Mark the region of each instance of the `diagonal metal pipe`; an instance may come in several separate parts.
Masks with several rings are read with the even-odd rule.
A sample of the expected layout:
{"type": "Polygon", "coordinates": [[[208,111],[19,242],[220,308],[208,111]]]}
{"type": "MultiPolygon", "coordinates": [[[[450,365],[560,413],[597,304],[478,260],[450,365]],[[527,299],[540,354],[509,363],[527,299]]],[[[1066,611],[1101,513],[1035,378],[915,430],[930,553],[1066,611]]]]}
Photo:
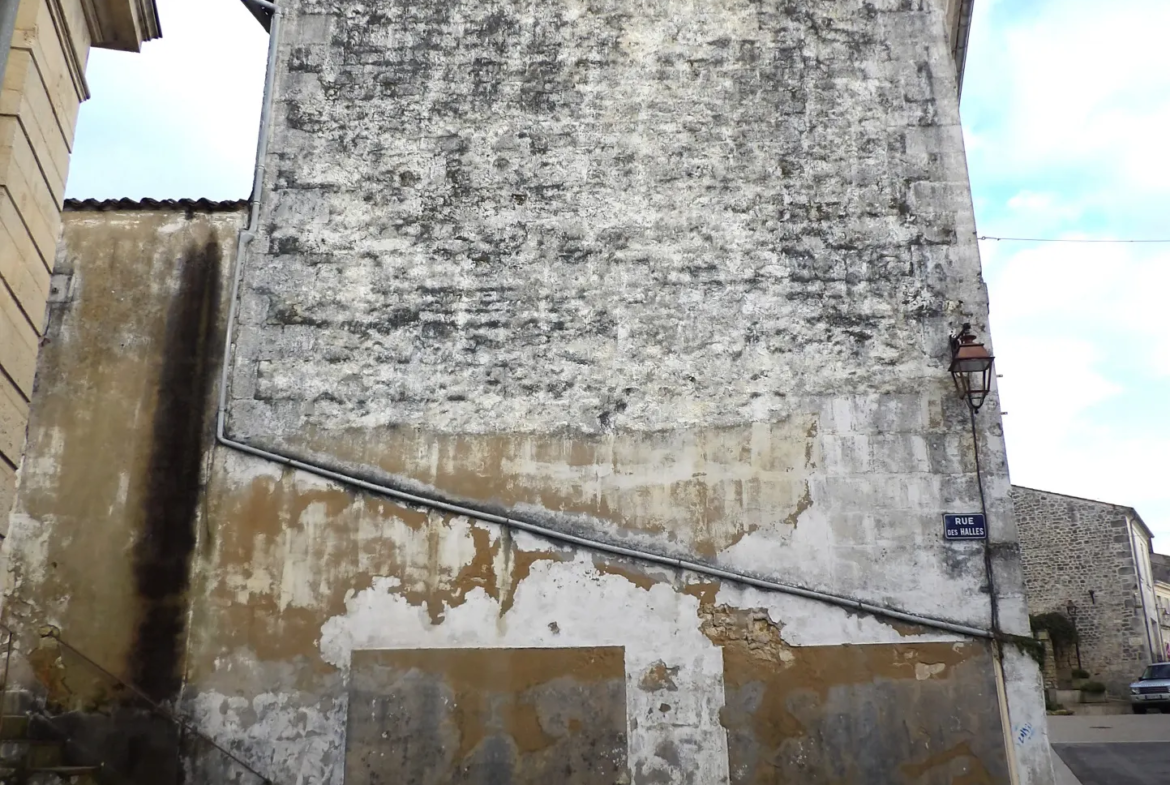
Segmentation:
{"type": "Polygon", "coordinates": [[[689,572],[767,591],[805,598],[864,614],[973,638],[994,639],[1001,637],[996,632],[949,620],[914,613],[845,596],[771,580],[706,563],[679,558],[642,549],[631,548],[558,530],[512,514],[503,515],[465,503],[459,503],[432,495],[411,492],[355,476],[341,467],[329,467],[314,459],[255,446],[228,436],[226,426],[228,399],[238,301],[247,251],[257,232],[264,187],[265,167],[274,97],[282,14],[276,5],[266,0],[248,0],[253,4],[272,12],[268,60],[253,186],[248,223],[239,236],[229,307],[216,424],[216,441],[225,447],[345,485],[389,498],[409,506],[430,509],[527,532],[551,541],[583,548],[596,552],[689,572]]]}

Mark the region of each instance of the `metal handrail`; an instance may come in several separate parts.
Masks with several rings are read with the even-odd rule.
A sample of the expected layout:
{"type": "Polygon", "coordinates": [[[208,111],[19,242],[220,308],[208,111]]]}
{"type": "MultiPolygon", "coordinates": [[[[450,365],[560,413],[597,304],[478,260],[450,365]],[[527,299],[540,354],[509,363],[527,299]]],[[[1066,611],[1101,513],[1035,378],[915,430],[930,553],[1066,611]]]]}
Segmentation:
{"type": "MultiPolygon", "coordinates": [[[[108,670],[60,636],[60,631],[52,627],[52,632],[43,636],[52,638],[93,667],[133,693],[150,707],[153,712],[176,725],[184,731],[200,739],[215,748],[248,772],[261,780],[264,785],[276,785],[273,781],[265,775],[255,770],[252,766],[189,723],[177,714],[151,698],[140,688],[108,670]]],[[[13,630],[0,622],[0,629],[9,635],[8,655],[11,656],[11,641],[15,634],[13,630]]],[[[7,659],[6,657],[4,690],[7,688],[7,659]]]]}
{"type": "Polygon", "coordinates": [[[102,773],[98,782],[108,782],[114,780],[113,785],[128,785],[124,776],[111,766],[101,759],[101,755],[97,754],[89,747],[77,741],[55,725],[53,721],[53,717],[41,711],[30,711],[27,716],[30,721],[29,729],[32,729],[32,720],[40,720],[55,737],[55,741],[67,749],[71,746],[90,758],[98,760],[95,767],[102,773]]]}

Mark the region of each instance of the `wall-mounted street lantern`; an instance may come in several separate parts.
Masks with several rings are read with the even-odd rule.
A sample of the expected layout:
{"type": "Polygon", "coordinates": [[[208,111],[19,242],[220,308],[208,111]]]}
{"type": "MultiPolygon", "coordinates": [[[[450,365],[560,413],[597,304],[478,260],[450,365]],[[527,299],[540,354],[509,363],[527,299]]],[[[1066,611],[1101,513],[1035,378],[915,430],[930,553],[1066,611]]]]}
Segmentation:
{"type": "Polygon", "coordinates": [[[964,323],[959,333],[951,337],[951,347],[952,357],[950,368],[956,387],[973,411],[979,411],[991,389],[992,369],[994,358],[976,338],[969,323],[964,323]]]}

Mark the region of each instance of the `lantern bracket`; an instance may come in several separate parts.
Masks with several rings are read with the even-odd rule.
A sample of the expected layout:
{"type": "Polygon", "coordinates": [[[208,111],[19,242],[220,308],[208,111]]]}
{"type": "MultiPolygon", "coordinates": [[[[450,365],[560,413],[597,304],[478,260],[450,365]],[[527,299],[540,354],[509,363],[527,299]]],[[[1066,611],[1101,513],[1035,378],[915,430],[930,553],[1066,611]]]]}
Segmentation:
{"type": "Polygon", "coordinates": [[[970,323],[964,323],[958,332],[950,336],[951,362],[949,368],[958,392],[965,400],[973,412],[978,412],[991,390],[991,381],[994,358],[977,338],[971,329],[970,323]]]}

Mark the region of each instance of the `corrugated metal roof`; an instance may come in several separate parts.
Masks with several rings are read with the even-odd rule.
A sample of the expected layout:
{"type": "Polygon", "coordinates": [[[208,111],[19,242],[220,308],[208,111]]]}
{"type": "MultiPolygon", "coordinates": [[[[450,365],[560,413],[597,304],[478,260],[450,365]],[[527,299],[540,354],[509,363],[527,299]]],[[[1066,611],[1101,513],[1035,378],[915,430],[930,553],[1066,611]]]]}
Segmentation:
{"type": "Polygon", "coordinates": [[[101,200],[93,199],[66,199],[64,203],[64,211],[149,211],[153,210],[170,211],[221,212],[231,212],[245,210],[250,202],[246,199],[222,201],[203,199],[171,199],[159,200],[147,198],[138,200],[126,198],[101,200]]]}

